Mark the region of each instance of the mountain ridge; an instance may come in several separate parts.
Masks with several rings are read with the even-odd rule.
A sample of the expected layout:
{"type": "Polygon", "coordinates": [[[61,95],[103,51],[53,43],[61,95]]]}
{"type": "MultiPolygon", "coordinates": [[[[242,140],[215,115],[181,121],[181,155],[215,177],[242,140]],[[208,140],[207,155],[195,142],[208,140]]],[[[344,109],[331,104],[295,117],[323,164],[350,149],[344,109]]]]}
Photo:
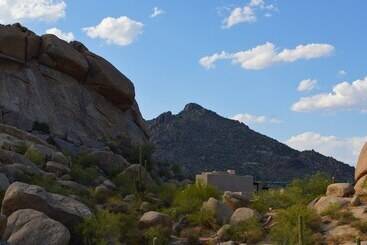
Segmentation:
{"type": "Polygon", "coordinates": [[[151,141],[156,147],[154,158],[160,161],[177,163],[182,166],[185,173],[191,176],[201,171],[235,169],[241,174],[253,174],[257,179],[269,181],[288,181],[296,177],[301,177],[318,172],[323,172],[334,177],[339,180],[352,180],[354,168],[331,157],[324,156],[316,151],[298,151],[274,139],[253,130],[243,123],[220,116],[216,112],[206,109],[197,103],[189,103],[177,114],[166,112],[147,122],[151,136],[151,141]]]}

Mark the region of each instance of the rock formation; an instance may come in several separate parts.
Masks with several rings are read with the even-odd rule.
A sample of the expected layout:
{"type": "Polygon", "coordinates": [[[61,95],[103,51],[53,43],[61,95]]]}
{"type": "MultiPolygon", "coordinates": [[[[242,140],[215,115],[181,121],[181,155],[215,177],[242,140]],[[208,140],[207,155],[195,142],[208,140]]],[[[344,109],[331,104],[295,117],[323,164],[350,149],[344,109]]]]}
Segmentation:
{"type": "Polygon", "coordinates": [[[107,61],[87,49],[83,44],[76,42],[67,43],[53,35],[47,35],[39,36],[18,24],[4,26],[0,24],[0,123],[8,124],[27,131],[47,131],[52,136],[54,141],[61,146],[70,144],[80,146],[98,147],[105,141],[119,138],[134,144],[139,144],[147,142],[147,132],[135,98],[135,93],[133,83],[107,61]]]}
{"type": "Polygon", "coordinates": [[[273,139],[252,130],[245,124],[225,118],[196,104],[188,104],[179,114],[174,115],[170,112],[164,113],[155,119],[148,122],[151,135],[151,141],[157,146],[154,157],[162,162],[168,162],[180,165],[187,174],[192,175],[204,171],[235,169],[240,174],[249,174],[255,176],[257,180],[276,181],[288,181],[294,178],[313,174],[320,171],[334,177],[338,180],[352,181],[354,168],[340,162],[330,157],[326,157],[314,151],[299,152],[273,139]]]}

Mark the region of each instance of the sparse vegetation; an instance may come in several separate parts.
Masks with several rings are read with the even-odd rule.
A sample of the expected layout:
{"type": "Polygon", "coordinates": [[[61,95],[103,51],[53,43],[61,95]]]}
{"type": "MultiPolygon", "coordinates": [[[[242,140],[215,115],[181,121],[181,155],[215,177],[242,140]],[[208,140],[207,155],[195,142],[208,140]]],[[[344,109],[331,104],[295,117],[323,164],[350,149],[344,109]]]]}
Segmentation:
{"type": "Polygon", "coordinates": [[[157,227],[152,227],[148,229],[144,232],[144,237],[146,241],[147,244],[151,245],[164,245],[168,244],[169,240],[170,234],[171,233],[169,228],[160,226],[155,226],[157,227]],[[154,243],[155,244],[153,244],[153,240],[155,240],[154,243]]]}
{"type": "Polygon", "coordinates": [[[25,156],[25,157],[34,163],[41,167],[43,166],[45,162],[45,158],[44,157],[41,153],[34,149],[30,148],[26,151],[25,156]]]}
{"type": "Polygon", "coordinates": [[[252,200],[252,207],[261,213],[265,213],[270,209],[282,209],[290,207],[298,204],[302,205],[306,205],[314,199],[320,196],[325,194],[327,186],[331,183],[331,179],[324,175],[319,173],[310,177],[302,179],[297,179],[293,181],[286,187],[282,189],[274,189],[260,192],[255,194],[252,200]]]}
{"type": "Polygon", "coordinates": [[[141,244],[142,240],[141,232],[139,230],[137,226],[137,218],[136,214],[132,213],[129,214],[113,213],[104,210],[99,211],[93,216],[85,220],[79,225],[78,229],[80,234],[83,239],[84,244],[89,245],[121,244],[122,241],[128,244],[141,244]]]}
{"type": "Polygon", "coordinates": [[[298,204],[285,209],[280,210],[279,209],[275,219],[276,224],[271,229],[270,234],[273,241],[279,244],[283,244],[288,245],[297,244],[298,234],[298,220],[299,216],[303,216],[304,226],[304,240],[305,244],[315,244],[313,234],[319,232],[320,226],[321,221],[319,215],[313,210],[304,205],[298,204]]]}
{"type": "Polygon", "coordinates": [[[230,240],[242,242],[250,244],[254,244],[258,242],[262,239],[263,239],[264,233],[261,223],[256,218],[252,218],[248,220],[237,225],[232,225],[227,232],[227,236],[231,239],[230,240]]]}

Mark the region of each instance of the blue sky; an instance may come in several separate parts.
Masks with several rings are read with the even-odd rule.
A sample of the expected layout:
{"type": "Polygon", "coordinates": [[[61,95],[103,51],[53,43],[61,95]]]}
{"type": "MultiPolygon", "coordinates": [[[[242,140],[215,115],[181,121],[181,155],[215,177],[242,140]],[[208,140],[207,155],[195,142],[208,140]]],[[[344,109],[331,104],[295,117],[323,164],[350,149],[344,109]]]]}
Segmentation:
{"type": "Polygon", "coordinates": [[[64,0],[5,0],[0,5],[0,23],[20,22],[39,34],[49,32],[58,34],[69,33],[66,38],[79,40],[94,52],[106,58],[134,82],[141,111],[146,119],[150,119],[165,111],[180,112],[186,103],[195,102],[226,117],[241,120],[254,129],[299,149],[314,149],[353,165],[362,145],[367,139],[367,97],[366,60],[367,46],[366,14],[367,2],[362,0],[314,1],[268,0],[188,0],[184,1],[172,0],[143,1],[139,0],[102,1],[82,0],[74,1],[64,0]],[[206,62],[199,62],[206,57],[206,62]],[[304,79],[303,86],[298,86],[304,79]]]}

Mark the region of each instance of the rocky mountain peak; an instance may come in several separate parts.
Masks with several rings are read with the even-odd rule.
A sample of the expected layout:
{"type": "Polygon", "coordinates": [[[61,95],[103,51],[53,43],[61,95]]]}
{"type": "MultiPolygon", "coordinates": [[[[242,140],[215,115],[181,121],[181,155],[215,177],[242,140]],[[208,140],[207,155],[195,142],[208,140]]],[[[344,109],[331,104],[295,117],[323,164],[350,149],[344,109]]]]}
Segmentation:
{"type": "Polygon", "coordinates": [[[177,115],[165,114],[148,122],[151,135],[151,141],[156,147],[155,158],[162,162],[169,162],[179,164],[188,175],[194,175],[202,171],[235,169],[239,174],[250,174],[261,180],[272,181],[288,181],[294,178],[313,174],[317,172],[322,172],[341,180],[352,180],[354,168],[332,158],[324,156],[314,151],[299,152],[278,141],[254,131],[244,124],[237,121],[222,117],[214,112],[206,109],[199,105],[192,103],[185,106],[184,110],[177,115]]]}

